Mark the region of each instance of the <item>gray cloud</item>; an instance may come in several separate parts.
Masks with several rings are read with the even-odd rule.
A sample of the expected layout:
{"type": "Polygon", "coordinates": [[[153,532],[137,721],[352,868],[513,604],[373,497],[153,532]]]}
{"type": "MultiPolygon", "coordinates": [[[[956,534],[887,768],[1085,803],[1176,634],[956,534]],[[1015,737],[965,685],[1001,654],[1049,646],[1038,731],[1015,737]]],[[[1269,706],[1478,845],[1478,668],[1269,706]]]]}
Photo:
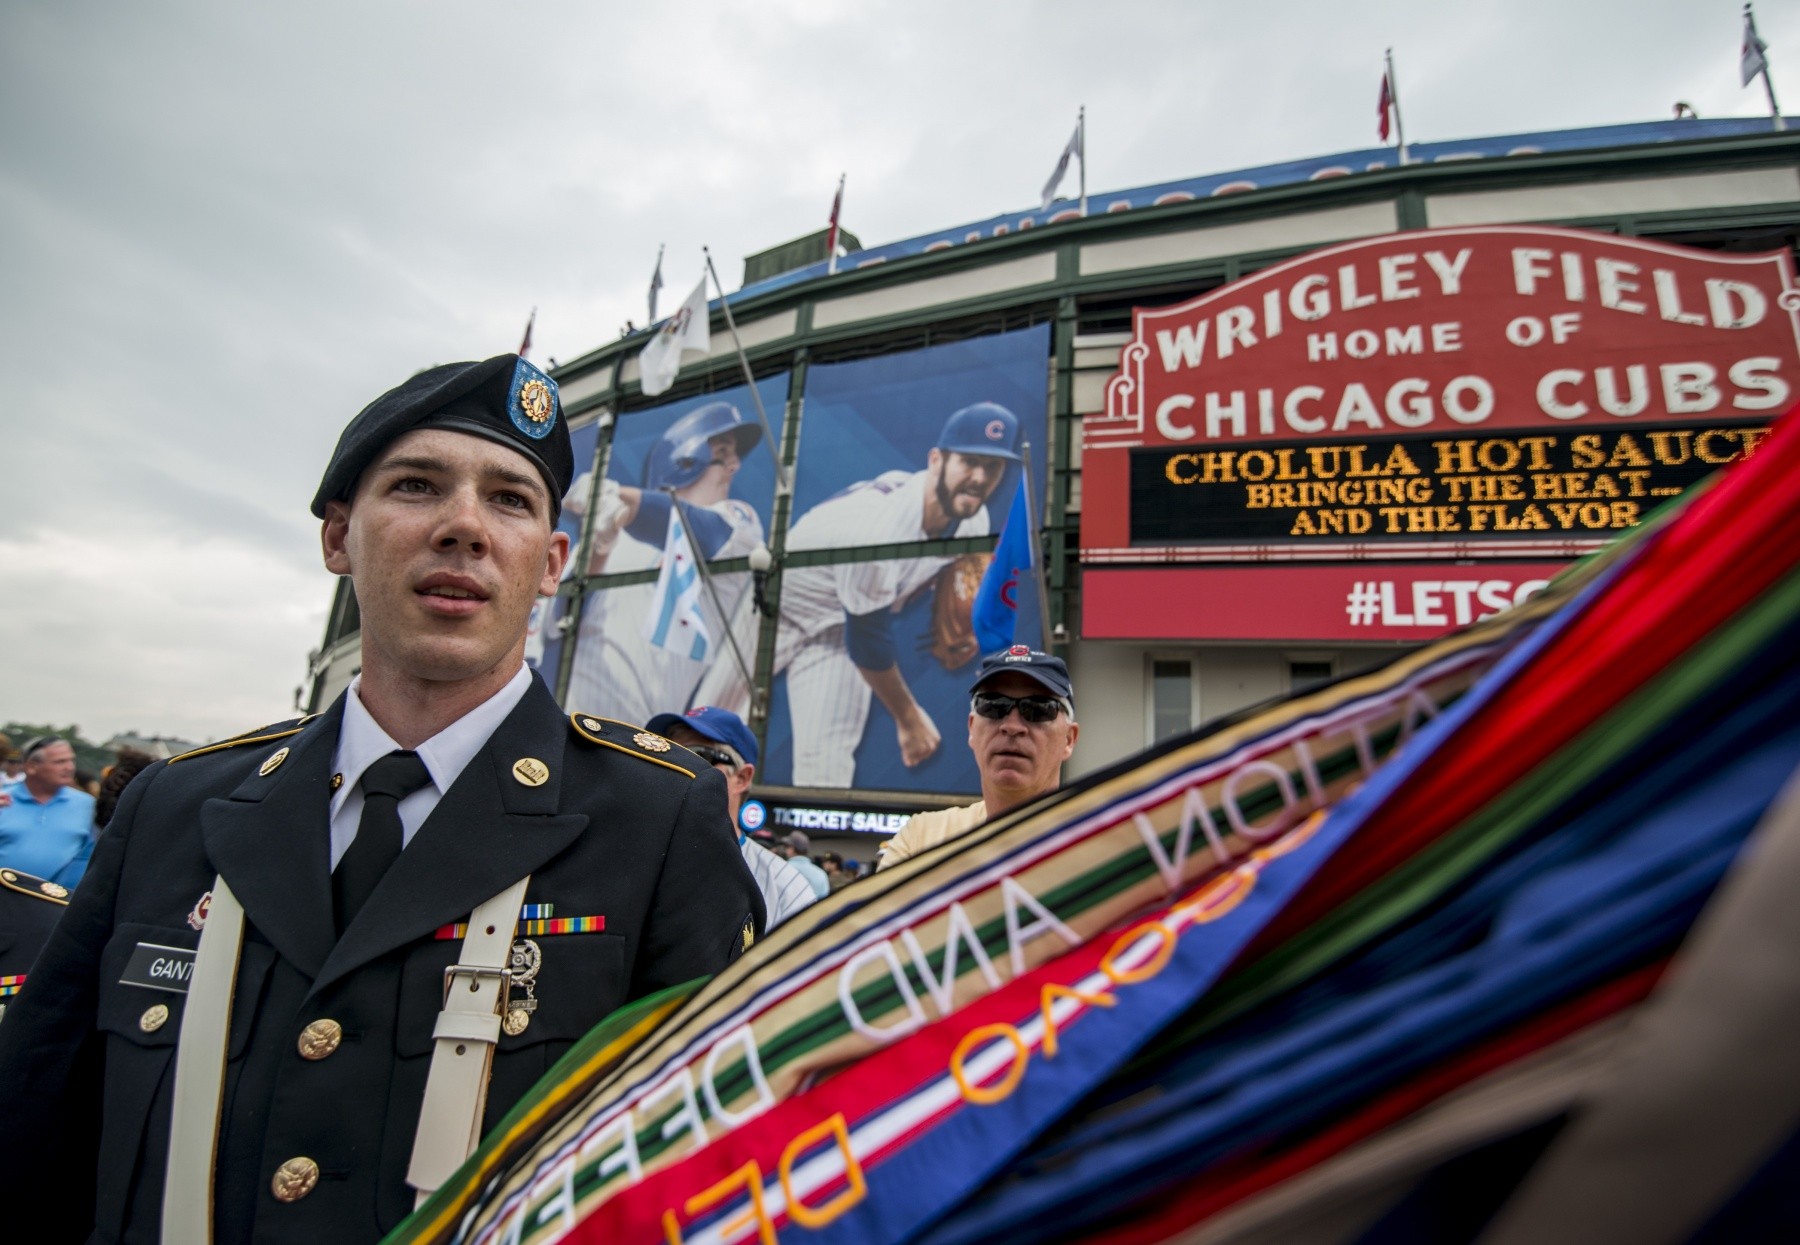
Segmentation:
{"type": "MultiPolygon", "coordinates": [[[[1382,48],[1396,47],[1410,138],[1422,140],[1665,117],[1678,97],[1709,115],[1757,115],[1763,97],[1736,84],[1739,8],[1733,0],[1497,0],[1233,6],[1166,1],[1111,5],[779,2],[630,7],[555,0],[513,6],[416,0],[271,8],[195,0],[143,7],[72,0],[0,8],[0,430],[8,465],[0,532],[10,598],[0,620],[0,714],[216,736],[284,713],[331,596],[305,506],[339,429],[367,400],[424,364],[509,350],[536,304],[538,355],[574,358],[643,316],[644,285],[660,241],[671,292],[692,286],[707,242],[732,283],[744,255],[821,226],[840,170],[848,173],[846,223],[870,242],[887,241],[1029,205],[1085,102],[1094,191],[1371,145],[1382,48]]],[[[1800,15],[1764,4],[1778,85],[1800,102],[1800,15]]]]}

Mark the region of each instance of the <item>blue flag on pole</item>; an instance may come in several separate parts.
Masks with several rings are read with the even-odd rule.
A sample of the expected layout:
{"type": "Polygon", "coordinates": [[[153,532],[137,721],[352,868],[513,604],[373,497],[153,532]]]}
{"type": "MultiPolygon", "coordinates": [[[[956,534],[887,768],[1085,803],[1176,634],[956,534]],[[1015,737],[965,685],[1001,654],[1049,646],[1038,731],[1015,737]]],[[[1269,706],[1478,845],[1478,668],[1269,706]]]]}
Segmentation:
{"type": "Polygon", "coordinates": [[[992,561],[984,575],[973,604],[972,623],[983,655],[1023,642],[1042,647],[1036,600],[1036,579],[1033,571],[1037,536],[1031,521],[1026,481],[1019,482],[992,561]]]}

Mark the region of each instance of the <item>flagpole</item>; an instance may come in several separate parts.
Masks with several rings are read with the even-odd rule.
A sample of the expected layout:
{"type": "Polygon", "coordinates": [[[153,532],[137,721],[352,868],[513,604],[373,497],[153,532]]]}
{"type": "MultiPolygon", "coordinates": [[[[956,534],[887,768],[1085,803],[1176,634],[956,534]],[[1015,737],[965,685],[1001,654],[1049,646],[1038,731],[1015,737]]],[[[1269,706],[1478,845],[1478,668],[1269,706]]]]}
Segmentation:
{"type": "Polygon", "coordinates": [[[1079,149],[1080,163],[1080,213],[1084,219],[1088,214],[1088,199],[1086,181],[1085,109],[1085,105],[1081,105],[1078,112],[1079,149]]]}
{"type": "MultiPolygon", "coordinates": [[[[1761,75],[1763,79],[1772,119],[1773,128],[1778,131],[1786,130],[1785,120],[1779,108],[1773,88],[1765,44],[1758,49],[1762,60],[1761,75]]],[[[1761,44],[1760,37],[1755,34],[1754,22],[1751,3],[1745,3],[1744,8],[1748,35],[1761,44]]]]}
{"type": "Polygon", "coordinates": [[[1026,490],[1027,523],[1030,529],[1030,541],[1029,548],[1036,587],[1040,619],[1040,646],[1047,652],[1051,634],[1049,618],[1048,596],[1040,547],[1040,534],[1036,518],[1036,494],[1032,486],[1031,457],[1031,443],[1025,440],[1022,444],[1022,477],[1020,486],[1026,490]]]}
{"type": "Polygon", "coordinates": [[[1394,70],[1392,51],[1391,47],[1386,50],[1386,65],[1391,103],[1394,113],[1398,150],[1399,163],[1405,166],[1409,161],[1406,141],[1404,135],[1404,126],[1396,75],[1394,70]]]}
{"type": "MultiPolygon", "coordinates": [[[[669,495],[672,504],[681,517],[682,528],[690,551],[693,555],[698,573],[719,616],[733,655],[747,686],[754,689],[754,680],[735,637],[730,618],[724,609],[706,559],[699,549],[693,535],[694,529],[687,516],[685,503],[677,496],[674,487],[665,486],[664,491],[669,495]]],[[[682,706],[683,711],[690,706],[682,706]]]]}
{"type": "Polygon", "coordinates": [[[828,275],[835,275],[837,258],[837,245],[840,227],[842,205],[846,174],[840,172],[840,179],[834,202],[828,240],[828,275]]]}
{"type": "Polygon", "coordinates": [[[772,430],[752,371],[737,331],[734,319],[711,256],[709,247],[703,247],[707,270],[719,295],[726,322],[768,446],[775,465],[777,491],[781,494],[791,494],[791,484],[783,462],[779,444],[772,430]]]}
{"type": "Polygon", "coordinates": [[[648,296],[648,319],[646,327],[653,328],[657,322],[657,296],[662,286],[661,273],[661,265],[663,258],[666,244],[659,244],[659,251],[648,296]]]}

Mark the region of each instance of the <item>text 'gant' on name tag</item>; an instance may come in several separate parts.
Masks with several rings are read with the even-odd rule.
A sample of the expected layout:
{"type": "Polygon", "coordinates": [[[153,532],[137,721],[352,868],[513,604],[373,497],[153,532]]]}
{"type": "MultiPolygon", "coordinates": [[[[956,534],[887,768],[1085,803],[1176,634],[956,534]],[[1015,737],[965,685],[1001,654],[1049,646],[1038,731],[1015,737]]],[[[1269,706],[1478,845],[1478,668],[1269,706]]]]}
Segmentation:
{"type": "Polygon", "coordinates": [[[196,954],[194,950],[140,942],[135,948],[120,980],[121,984],[185,994],[188,990],[196,954]]]}

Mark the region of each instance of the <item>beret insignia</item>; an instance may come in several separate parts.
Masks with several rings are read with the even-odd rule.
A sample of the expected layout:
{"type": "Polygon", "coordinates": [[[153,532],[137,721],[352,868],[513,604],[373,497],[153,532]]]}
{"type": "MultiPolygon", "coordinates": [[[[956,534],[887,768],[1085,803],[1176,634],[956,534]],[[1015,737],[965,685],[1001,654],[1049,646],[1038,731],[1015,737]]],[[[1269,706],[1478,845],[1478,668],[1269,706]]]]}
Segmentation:
{"type": "Polygon", "coordinates": [[[524,358],[520,358],[515,367],[508,404],[508,412],[514,426],[527,437],[537,441],[547,437],[555,426],[558,409],[558,398],[555,382],[524,358]]]}

